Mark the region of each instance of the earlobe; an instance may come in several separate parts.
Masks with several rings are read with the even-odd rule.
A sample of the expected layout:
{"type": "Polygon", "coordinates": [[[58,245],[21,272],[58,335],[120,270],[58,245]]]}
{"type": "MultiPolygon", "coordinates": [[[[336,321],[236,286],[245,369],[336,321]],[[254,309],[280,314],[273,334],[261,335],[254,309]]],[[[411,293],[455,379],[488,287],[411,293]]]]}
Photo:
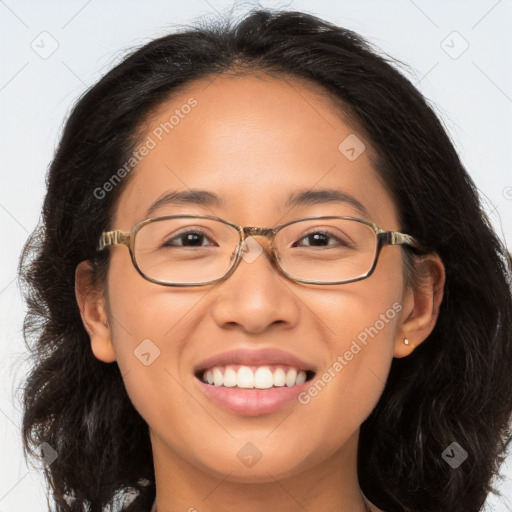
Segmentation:
{"type": "Polygon", "coordinates": [[[445,269],[440,257],[435,253],[431,253],[423,258],[420,265],[421,271],[419,278],[419,286],[415,289],[408,290],[402,323],[397,333],[394,350],[394,357],[400,358],[408,355],[430,335],[436,325],[443,296],[445,277],[445,269]]]}
{"type": "Polygon", "coordinates": [[[75,273],[75,294],[84,326],[90,338],[91,344],[91,349],[97,359],[107,363],[115,362],[116,358],[116,354],[111,337],[111,331],[108,320],[105,304],[105,299],[99,289],[93,285],[93,269],[90,261],[83,261],[77,267],[75,273]]]}

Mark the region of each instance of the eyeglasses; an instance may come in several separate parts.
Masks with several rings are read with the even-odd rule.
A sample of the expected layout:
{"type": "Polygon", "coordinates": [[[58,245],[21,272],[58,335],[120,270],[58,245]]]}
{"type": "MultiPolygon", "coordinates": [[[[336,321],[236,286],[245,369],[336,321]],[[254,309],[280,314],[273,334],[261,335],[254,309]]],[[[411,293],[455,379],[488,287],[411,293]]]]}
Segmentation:
{"type": "MultiPolygon", "coordinates": [[[[130,232],[114,231],[102,232],[98,248],[101,252],[107,246],[126,245],[129,249],[132,262],[141,276],[154,283],[167,286],[199,286],[217,283],[229,277],[234,271],[242,258],[250,262],[246,254],[251,237],[261,236],[269,238],[271,260],[283,274],[293,281],[302,283],[331,285],[348,283],[368,278],[373,272],[383,245],[405,245],[421,250],[420,244],[413,236],[394,231],[384,231],[371,221],[351,217],[323,216],[298,219],[270,228],[242,227],[218,217],[202,215],[176,215],[146,219],[134,225],[130,232]]],[[[253,246],[261,251],[261,246],[253,241],[253,246]]]]}

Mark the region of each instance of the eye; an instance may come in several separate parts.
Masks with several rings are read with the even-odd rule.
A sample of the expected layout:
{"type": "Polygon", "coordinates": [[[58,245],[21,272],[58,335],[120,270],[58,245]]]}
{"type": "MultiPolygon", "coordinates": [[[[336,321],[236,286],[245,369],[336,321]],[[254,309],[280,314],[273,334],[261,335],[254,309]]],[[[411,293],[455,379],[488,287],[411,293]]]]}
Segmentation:
{"type": "MultiPolygon", "coordinates": [[[[186,231],[180,233],[176,235],[171,238],[167,238],[162,244],[162,247],[202,247],[206,245],[201,242],[211,240],[204,231],[197,229],[186,231]]],[[[213,243],[212,244],[205,244],[207,245],[217,245],[213,243]]]]}
{"type": "Polygon", "coordinates": [[[346,236],[343,239],[333,234],[326,231],[316,231],[307,234],[298,241],[291,246],[295,247],[299,245],[309,247],[323,247],[327,246],[340,245],[348,248],[352,246],[352,245],[346,236]],[[307,244],[302,242],[307,239],[307,244]],[[329,243],[330,240],[334,243],[329,243]]]}

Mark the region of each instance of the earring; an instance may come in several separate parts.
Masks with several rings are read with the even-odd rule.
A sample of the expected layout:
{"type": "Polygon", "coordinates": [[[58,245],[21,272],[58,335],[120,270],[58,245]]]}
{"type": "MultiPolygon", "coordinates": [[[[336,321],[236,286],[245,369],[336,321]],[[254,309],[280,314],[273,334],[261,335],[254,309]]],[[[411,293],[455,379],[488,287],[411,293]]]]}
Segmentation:
{"type": "Polygon", "coordinates": [[[404,338],[404,343],[405,345],[409,345],[410,343],[408,339],[406,338],[404,338]]]}

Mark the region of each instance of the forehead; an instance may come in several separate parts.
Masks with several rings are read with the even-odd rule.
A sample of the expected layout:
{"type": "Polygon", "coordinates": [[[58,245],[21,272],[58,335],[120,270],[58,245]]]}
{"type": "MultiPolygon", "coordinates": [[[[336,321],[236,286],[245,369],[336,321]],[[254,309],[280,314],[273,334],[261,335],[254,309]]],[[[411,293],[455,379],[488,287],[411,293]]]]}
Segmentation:
{"type": "MultiPolygon", "coordinates": [[[[391,200],[372,165],[373,151],[364,135],[342,117],[329,95],[306,82],[294,79],[248,76],[220,76],[194,81],[163,103],[145,120],[138,153],[140,157],[129,182],[118,203],[115,223],[127,229],[144,218],[148,208],[166,192],[175,191],[208,190],[221,198],[221,203],[202,207],[188,208],[187,213],[214,214],[241,223],[273,225],[277,216],[290,206],[290,195],[317,189],[335,189],[355,198],[365,206],[373,220],[387,212],[387,221],[393,222],[394,209],[391,200]]],[[[162,214],[172,214],[170,205],[162,214]]],[[[185,212],[182,204],[178,212],[185,212]]],[[[346,208],[342,214],[351,214],[346,208]]]]}

